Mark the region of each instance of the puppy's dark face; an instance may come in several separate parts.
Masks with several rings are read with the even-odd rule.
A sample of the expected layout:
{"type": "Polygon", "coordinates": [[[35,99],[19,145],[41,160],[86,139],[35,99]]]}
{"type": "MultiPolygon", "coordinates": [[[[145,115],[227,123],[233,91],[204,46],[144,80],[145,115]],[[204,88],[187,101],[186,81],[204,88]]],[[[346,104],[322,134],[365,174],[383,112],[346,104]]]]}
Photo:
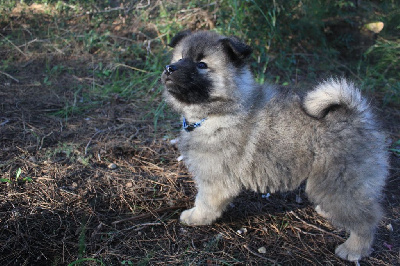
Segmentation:
{"type": "Polygon", "coordinates": [[[174,37],[169,45],[175,48],[173,54],[172,63],[166,66],[161,78],[167,92],[177,100],[182,103],[187,104],[200,104],[214,101],[216,98],[221,99],[223,88],[226,84],[225,79],[231,78],[229,73],[234,72],[234,68],[237,68],[244,64],[244,60],[251,52],[251,48],[235,38],[227,38],[212,32],[199,32],[195,33],[183,32],[174,37]]]}
{"type": "Polygon", "coordinates": [[[166,66],[161,79],[168,92],[181,102],[189,104],[200,104],[208,101],[210,97],[210,91],[212,87],[212,81],[206,70],[208,67],[207,63],[203,62],[197,55],[197,60],[193,60],[193,57],[187,57],[183,58],[178,61],[166,66]]]}

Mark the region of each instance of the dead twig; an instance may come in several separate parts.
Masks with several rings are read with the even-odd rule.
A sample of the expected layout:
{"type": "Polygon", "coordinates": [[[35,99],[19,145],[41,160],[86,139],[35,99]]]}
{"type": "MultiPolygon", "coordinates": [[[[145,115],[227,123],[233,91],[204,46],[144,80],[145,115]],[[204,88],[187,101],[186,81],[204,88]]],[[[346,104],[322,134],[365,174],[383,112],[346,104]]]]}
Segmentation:
{"type": "Polygon", "coordinates": [[[88,148],[90,145],[93,139],[99,134],[104,132],[104,130],[98,130],[98,131],[93,134],[93,135],[90,139],[85,147],[85,151],[84,153],[86,157],[87,153],[88,148]]]}
{"type": "Polygon", "coordinates": [[[131,231],[131,230],[135,231],[139,231],[148,226],[155,226],[164,225],[163,223],[155,222],[153,223],[147,223],[139,224],[126,228],[125,228],[120,231],[131,231]]]}
{"type": "Polygon", "coordinates": [[[0,33],[1,38],[2,37],[7,41],[22,54],[27,58],[28,57],[26,53],[25,53],[17,46],[11,41],[3,35],[0,33]]]}
{"type": "Polygon", "coordinates": [[[44,139],[52,135],[53,133],[53,131],[50,132],[50,133],[46,135],[41,138],[40,145],[38,149],[39,150],[41,150],[43,145],[44,139]]]}
{"type": "Polygon", "coordinates": [[[308,223],[302,219],[296,214],[292,211],[288,212],[303,223],[312,228],[324,233],[325,234],[327,234],[343,241],[345,240],[341,237],[337,235],[327,231],[314,225],[308,223]]]}
{"type": "Polygon", "coordinates": [[[152,213],[146,213],[139,215],[116,221],[112,222],[113,225],[116,225],[123,222],[130,221],[145,219],[147,218],[154,217],[154,213],[156,213],[159,214],[167,211],[179,209],[186,208],[186,205],[181,205],[179,206],[175,206],[163,208],[156,210],[152,213]]]}
{"type": "Polygon", "coordinates": [[[10,74],[0,71],[0,74],[2,74],[15,81],[18,83],[19,83],[19,80],[10,75],[10,74]]]}
{"type": "Polygon", "coordinates": [[[6,118],[5,119],[4,117],[5,121],[0,123],[0,126],[3,126],[10,122],[10,120],[6,118]]]}

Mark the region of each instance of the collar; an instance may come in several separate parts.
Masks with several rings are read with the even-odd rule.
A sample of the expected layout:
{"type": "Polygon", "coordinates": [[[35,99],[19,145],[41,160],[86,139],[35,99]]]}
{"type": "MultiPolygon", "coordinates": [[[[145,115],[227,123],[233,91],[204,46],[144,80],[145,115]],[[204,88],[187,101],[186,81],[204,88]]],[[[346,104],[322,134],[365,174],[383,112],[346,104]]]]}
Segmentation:
{"type": "Polygon", "coordinates": [[[187,132],[191,132],[192,131],[196,128],[201,126],[202,124],[207,118],[205,118],[198,122],[189,124],[188,123],[185,118],[186,117],[183,117],[183,121],[182,125],[183,129],[187,132]]]}

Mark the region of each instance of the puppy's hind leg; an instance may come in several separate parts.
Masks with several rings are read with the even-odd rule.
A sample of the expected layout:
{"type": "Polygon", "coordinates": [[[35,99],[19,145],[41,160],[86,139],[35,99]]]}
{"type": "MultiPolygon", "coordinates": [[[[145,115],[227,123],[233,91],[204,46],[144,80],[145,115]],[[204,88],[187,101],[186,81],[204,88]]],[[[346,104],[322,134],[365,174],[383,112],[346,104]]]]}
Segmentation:
{"type": "Polygon", "coordinates": [[[341,258],[346,260],[353,261],[358,261],[364,257],[369,256],[371,248],[373,241],[375,229],[371,227],[369,232],[362,232],[350,231],[350,237],[342,244],[338,246],[335,250],[335,254],[341,258]]]}
{"type": "Polygon", "coordinates": [[[233,191],[228,191],[227,188],[218,186],[217,184],[213,184],[204,182],[204,183],[198,185],[199,189],[198,194],[197,194],[194,207],[183,212],[180,217],[181,222],[187,225],[207,225],[212,224],[215,220],[221,216],[225,208],[230,202],[238,193],[234,193],[233,191]]]}
{"type": "Polygon", "coordinates": [[[374,235],[377,225],[381,219],[382,213],[381,208],[376,199],[378,195],[367,195],[364,189],[359,187],[347,188],[336,186],[336,189],[330,190],[316,189],[316,187],[306,189],[311,199],[318,204],[316,210],[322,216],[331,221],[333,225],[344,228],[350,232],[349,238],[342,244],[337,247],[335,251],[336,255],[343,259],[351,261],[357,261],[364,257],[369,256],[374,239],[374,235]]]}

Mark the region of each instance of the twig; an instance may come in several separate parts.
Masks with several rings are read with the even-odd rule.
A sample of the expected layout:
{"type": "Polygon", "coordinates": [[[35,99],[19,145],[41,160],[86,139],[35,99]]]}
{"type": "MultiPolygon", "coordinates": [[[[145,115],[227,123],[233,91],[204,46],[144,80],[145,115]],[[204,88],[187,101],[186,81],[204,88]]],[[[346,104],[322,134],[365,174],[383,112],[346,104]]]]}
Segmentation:
{"type": "Polygon", "coordinates": [[[113,68],[115,69],[121,66],[122,67],[130,68],[130,69],[145,73],[149,73],[150,72],[142,69],[137,68],[127,65],[119,63],[118,63],[116,64],[115,64],[113,68]]]}
{"type": "Polygon", "coordinates": [[[22,50],[7,38],[3,35],[0,33],[1,38],[2,37],[7,41],[13,46],[22,54],[26,57],[28,57],[22,50]]]}
{"type": "Polygon", "coordinates": [[[139,224],[126,228],[125,228],[120,231],[132,231],[130,230],[138,231],[142,230],[144,227],[149,226],[154,226],[163,225],[163,223],[157,222],[153,223],[147,223],[139,224]]]}
{"type": "Polygon", "coordinates": [[[263,256],[254,251],[249,248],[247,244],[246,244],[242,246],[252,254],[258,257],[268,261],[274,264],[277,264],[277,261],[274,260],[263,256]]]}
{"type": "Polygon", "coordinates": [[[88,148],[95,136],[99,134],[104,132],[104,130],[99,130],[96,132],[95,133],[88,142],[85,148],[85,155],[86,157],[87,153],[88,148]]]}
{"type": "Polygon", "coordinates": [[[319,231],[332,236],[341,240],[343,241],[345,240],[341,237],[337,235],[327,231],[314,225],[308,223],[302,219],[296,214],[292,211],[288,212],[303,223],[319,231]]]}
{"type": "Polygon", "coordinates": [[[10,74],[0,71],[0,74],[6,75],[8,77],[12,79],[18,83],[19,83],[19,80],[10,75],[10,74]]]}
{"type": "MultiPolygon", "coordinates": [[[[128,221],[139,220],[151,217],[155,216],[154,215],[153,213],[145,213],[140,215],[139,215],[116,221],[112,222],[113,225],[128,221]]],[[[180,206],[175,206],[163,208],[156,210],[153,212],[158,214],[167,211],[172,210],[185,208],[186,206],[187,205],[182,205],[180,206]]]]}
{"type": "Polygon", "coordinates": [[[10,120],[6,118],[3,118],[6,120],[4,122],[0,123],[0,126],[4,126],[5,125],[9,122],[10,122],[10,120]]]}
{"type": "Polygon", "coordinates": [[[43,145],[44,140],[47,136],[48,137],[53,134],[53,131],[50,132],[50,133],[42,137],[42,138],[40,142],[40,148],[39,146],[38,150],[41,150],[43,145]]]}

